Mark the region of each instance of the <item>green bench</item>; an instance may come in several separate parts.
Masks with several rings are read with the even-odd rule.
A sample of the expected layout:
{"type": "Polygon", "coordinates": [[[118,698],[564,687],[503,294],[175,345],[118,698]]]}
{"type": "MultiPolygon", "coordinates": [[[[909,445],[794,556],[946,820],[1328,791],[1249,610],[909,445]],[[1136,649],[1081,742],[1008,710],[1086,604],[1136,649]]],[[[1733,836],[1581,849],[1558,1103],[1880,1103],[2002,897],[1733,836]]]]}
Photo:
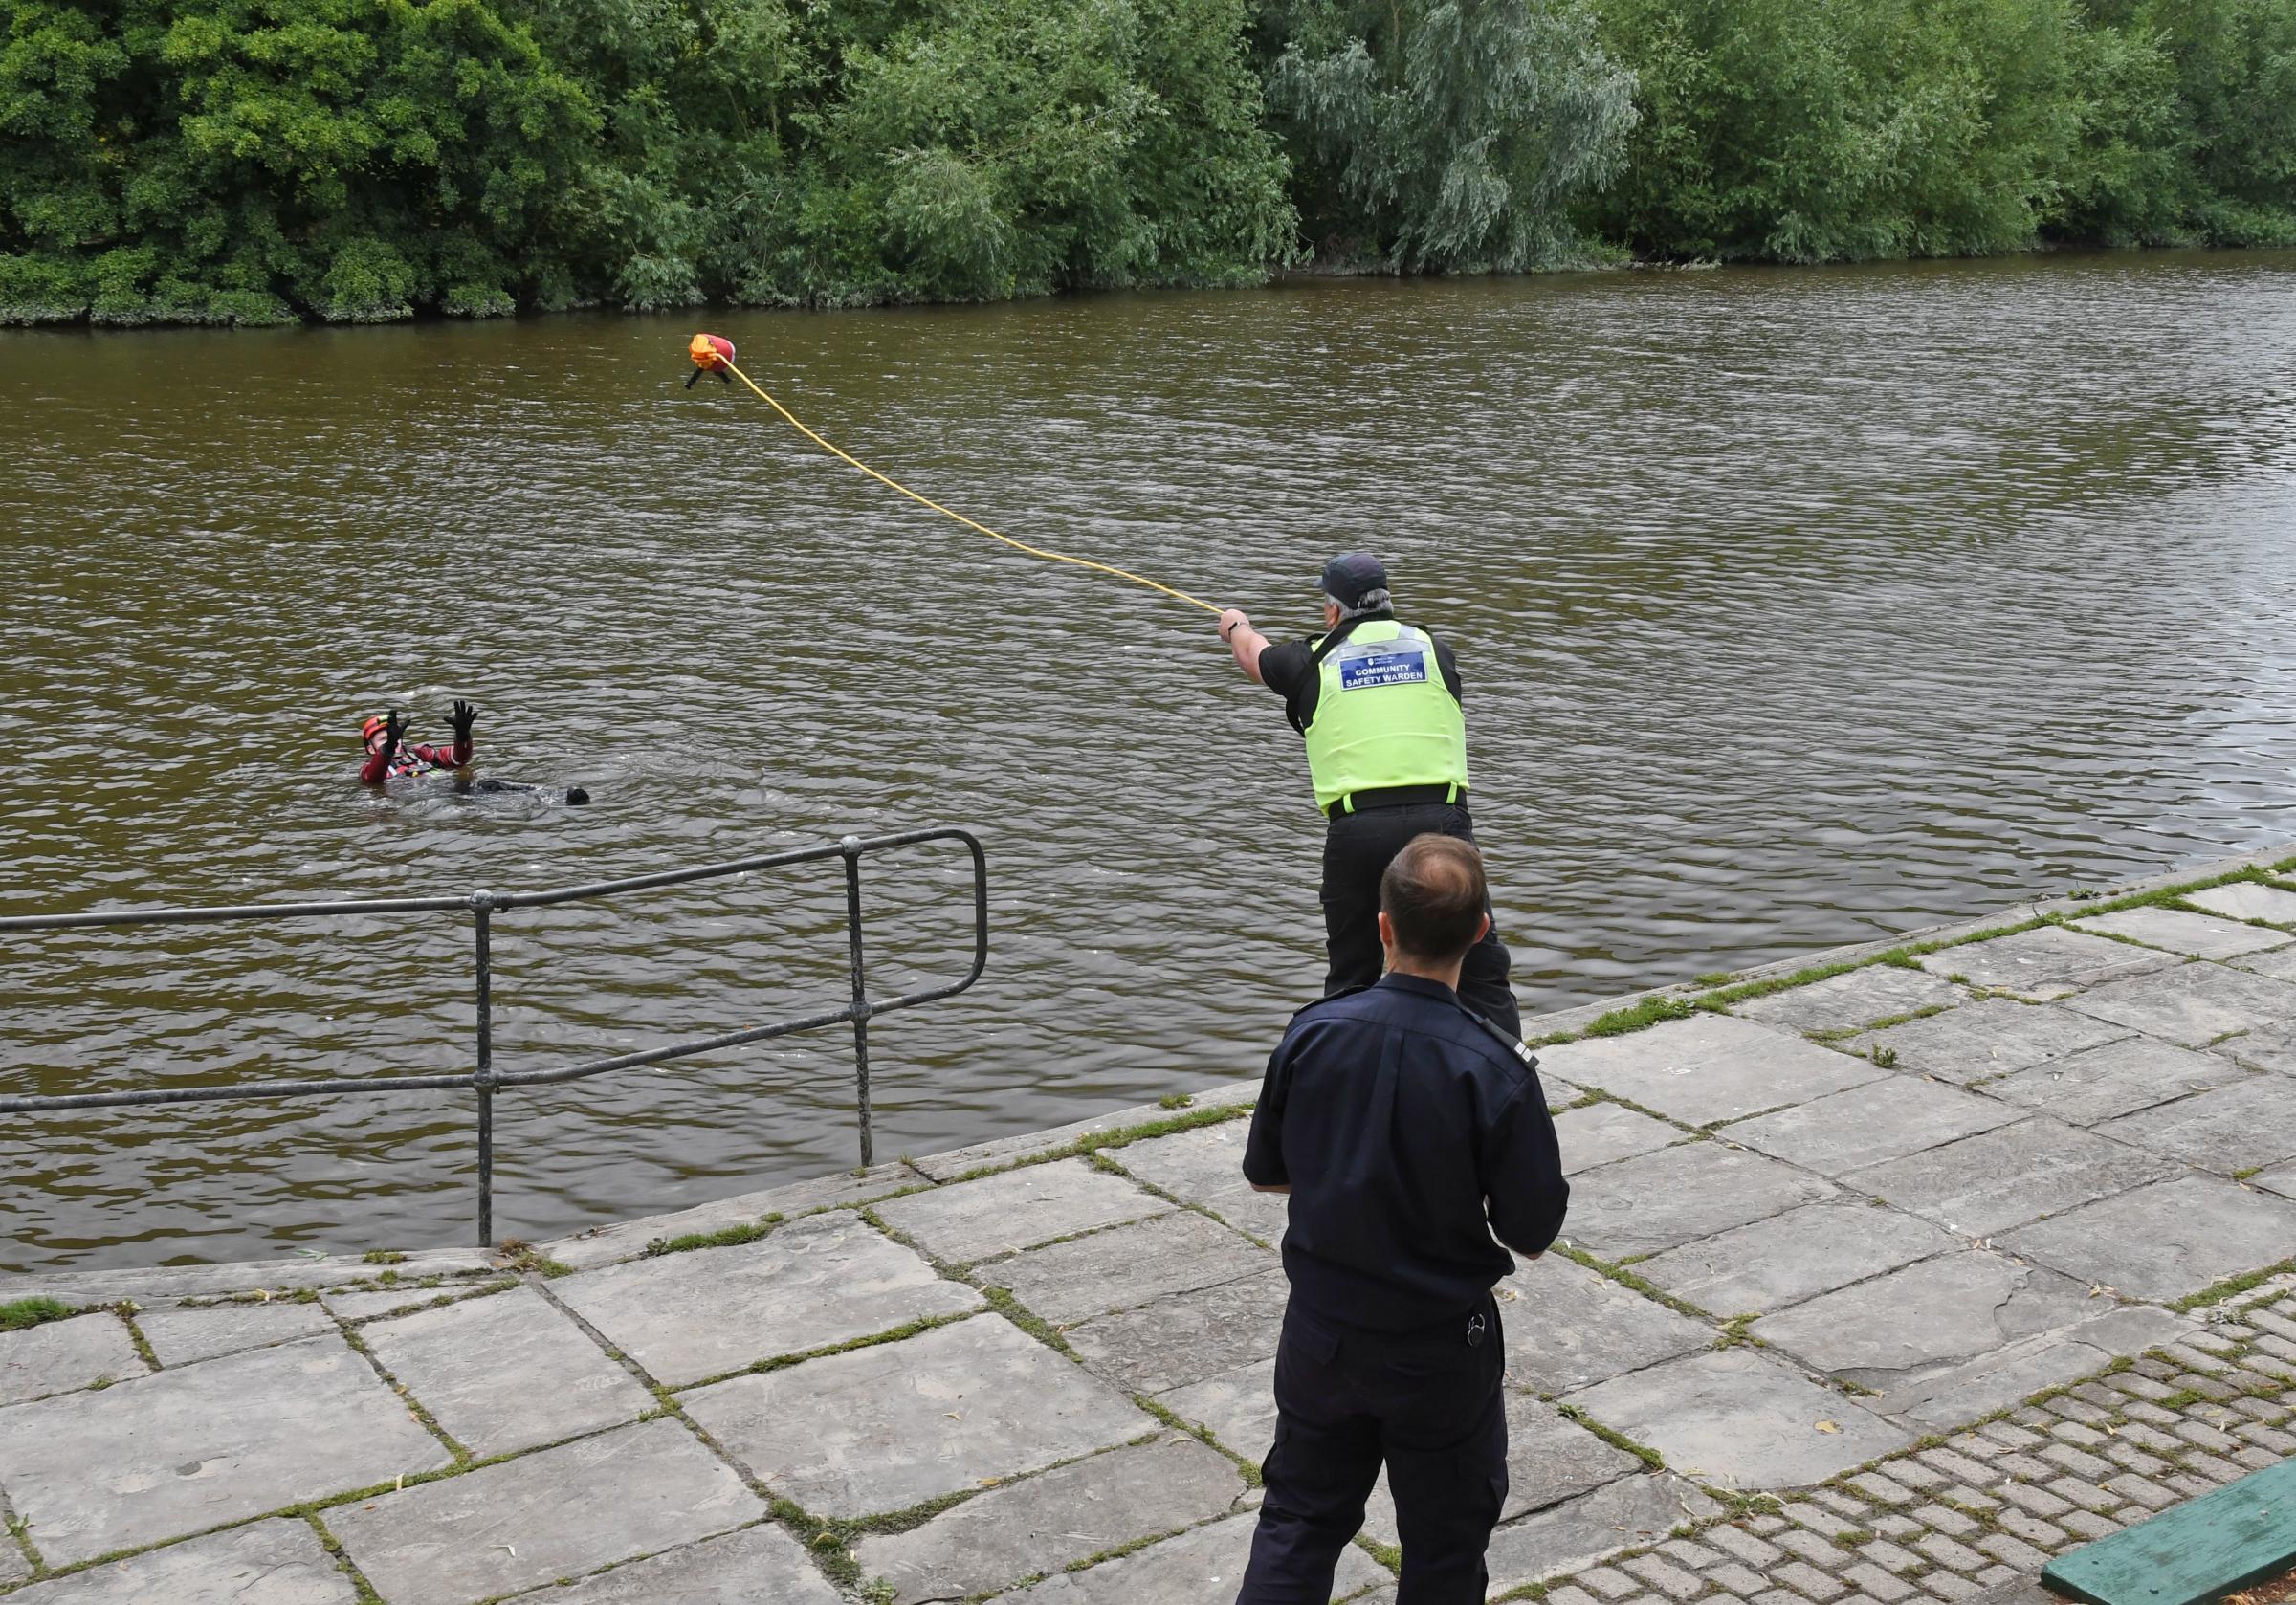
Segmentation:
{"type": "Polygon", "coordinates": [[[2198,1605],[2285,1571],[2296,1562],[2296,1460],[2290,1460],[2193,1499],[2131,1528],[2052,1560],[2042,1573],[2043,1585],[2057,1594],[2091,1605],[2198,1605]]]}

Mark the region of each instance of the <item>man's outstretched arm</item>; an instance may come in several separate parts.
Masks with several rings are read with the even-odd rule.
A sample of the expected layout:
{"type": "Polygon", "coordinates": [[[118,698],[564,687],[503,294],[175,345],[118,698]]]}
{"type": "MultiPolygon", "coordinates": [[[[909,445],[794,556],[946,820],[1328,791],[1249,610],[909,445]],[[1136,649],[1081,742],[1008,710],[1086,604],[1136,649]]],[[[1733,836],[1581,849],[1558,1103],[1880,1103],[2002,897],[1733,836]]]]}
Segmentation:
{"type": "Polygon", "coordinates": [[[1220,613],[1218,627],[1222,639],[1228,644],[1238,665],[1253,681],[1264,683],[1260,666],[1261,655],[1270,642],[1252,626],[1242,609],[1230,608],[1220,613]]]}

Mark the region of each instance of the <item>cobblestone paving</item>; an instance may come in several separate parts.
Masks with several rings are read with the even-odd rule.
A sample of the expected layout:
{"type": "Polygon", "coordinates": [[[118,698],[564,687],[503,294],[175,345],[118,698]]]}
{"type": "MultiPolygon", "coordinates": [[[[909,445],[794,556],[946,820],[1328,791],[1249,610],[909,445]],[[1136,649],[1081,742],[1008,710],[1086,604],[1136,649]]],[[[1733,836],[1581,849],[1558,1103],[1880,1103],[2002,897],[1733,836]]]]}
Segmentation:
{"type": "MultiPolygon", "coordinates": [[[[189,1605],[589,1605],[725,1601],[1219,1605],[1240,1577],[1274,1413],[1268,1381],[1283,1300],[1280,1206],[1239,1181],[1247,1084],[1187,1101],[624,1224],[519,1252],[16,1279],[0,1300],[55,1299],[83,1312],[0,1335],[0,1602],[77,1605],[165,1597],[189,1605]]],[[[2026,1586],[2047,1558],[2296,1451],[2296,860],[2192,873],[2182,893],[2028,909],[1903,950],[1723,988],[1534,1022],[1576,1194],[1565,1243],[1507,1280],[1513,1489],[1490,1551],[1494,1595],[1588,1605],[1949,1603],[2026,1586]]],[[[1338,1597],[1392,1605],[1395,1517],[1382,1486],[1338,1577],[1338,1597]]]]}

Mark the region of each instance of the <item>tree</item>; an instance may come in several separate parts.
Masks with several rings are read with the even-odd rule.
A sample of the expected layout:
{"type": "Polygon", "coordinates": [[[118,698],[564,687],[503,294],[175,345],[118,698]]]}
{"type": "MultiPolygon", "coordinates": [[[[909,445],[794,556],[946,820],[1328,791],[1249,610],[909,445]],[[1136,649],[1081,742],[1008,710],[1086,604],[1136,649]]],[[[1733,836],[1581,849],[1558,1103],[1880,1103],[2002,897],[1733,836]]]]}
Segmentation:
{"type": "Polygon", "coordinates": [[[1568,0],[1308,0],[1287,20],[1290,37],[1269,73],[1269,100],[1292,137],[1309,230],[1329,255],[1358,256],[1405,271],[1517,271],[1586,261],[1596,251],[1571,220],[1572,203],[1620,172],[1634,119],[1632,76],[1602,53],[1591,14],[1568,0]]]}

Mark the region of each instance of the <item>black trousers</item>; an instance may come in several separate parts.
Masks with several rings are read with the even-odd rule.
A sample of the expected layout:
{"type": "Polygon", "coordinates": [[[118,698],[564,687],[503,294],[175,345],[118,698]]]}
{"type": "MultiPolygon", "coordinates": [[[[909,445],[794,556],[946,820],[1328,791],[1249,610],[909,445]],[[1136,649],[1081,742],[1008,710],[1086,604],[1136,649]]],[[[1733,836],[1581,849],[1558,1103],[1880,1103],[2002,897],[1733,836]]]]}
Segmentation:
{"type": "Polygon", "coordinates": [[[1361,1526],[1366,1502],[1383,1460],[1396,1507],[1402,1560],[1398,1605],[1481,1605],[1489,1586],[1484,1555],[1508,1488],[1503,1338],[1495,1299],[1476,1310],[1427,1332],[1402,1338],[1328,1327],[1292,1307],[1287,1312],[1273,1376],[1278,1418],[1274,1443],[1263,1466],[1265,1497],[1238,1605],[1329,1605],[1339,1554],[1361,1526]],[[1469,1319],[1480,1317],[1480,1341],[1469,1343],[1469,1319]]]}
{"type": "MultiPolygon", "coordinates": [[[[1413,837],[1430,832],[1473,841],[1471,819],[1466,804],[1432,803],[1372,808],[1332,816],[1327,828],[1320,896],[1326,923],[1329,962],[1325,994],[1378,982],[1385,960],[1378,930],[1380,878],[1393,858],[1413,837]]],[[[1459,991],[1466,1005],[1507,1032],[1520,1036],[1520,1009],[1508,981],[1511,958],[1494,927],[1466,956],[1459,991]]]]}

